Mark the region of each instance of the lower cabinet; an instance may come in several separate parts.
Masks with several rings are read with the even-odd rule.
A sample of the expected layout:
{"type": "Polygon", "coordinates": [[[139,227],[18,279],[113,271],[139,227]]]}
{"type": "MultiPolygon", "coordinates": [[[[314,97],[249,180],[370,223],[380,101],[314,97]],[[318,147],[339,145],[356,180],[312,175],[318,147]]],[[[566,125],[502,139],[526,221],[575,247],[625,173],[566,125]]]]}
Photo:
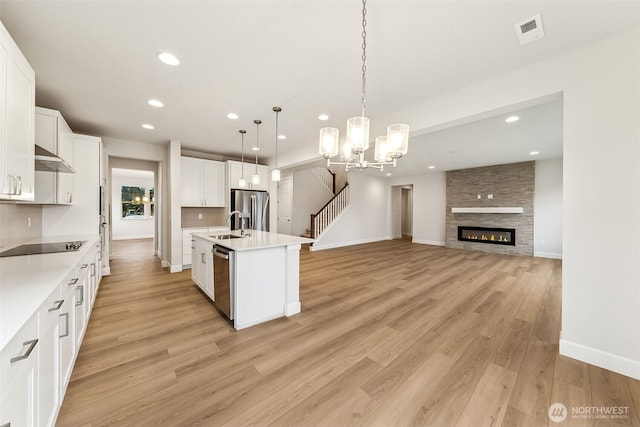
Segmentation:
{"type": "Polygon", "coordinates": [[[82,262],[73,268],[66,279],[56,288],[39,309],[0,352],[0,427],[7,425],[14,426],[39,427],[54,426],[88,322],[93,300],[98,286],[98,274],[95,265],[96,253],[93,249],[82,262]]]}
{"type": "Polygon", "coordinates": [[[214,300],[214,292],[213,285],[214,281],[213,276],[213,261],[212,244],[203,244],[204,241],[200,240],[193,240],[192,259],[192,279],[211,300],[214,300]]]}
{"type": "MultiPolygon", "coordinates": [[[[58,336],[59,346],[59,402],[61,405],[71,375],[76,353],[75,336],[75,296],[76,294],[75,289],[69,290],[65,296],[64,301],[59,313],[59,332],[58,336]]],[[[66,285],[62,284],[63,292],[66,285]]]]}
{"type": "Polygon", "coordinates": [[[37,412],[38,402],[38,358],[39,354],[38,317],[36,312],[0,353],[0,426],[7,424],[15,426],[21,426],[34,427],[38,426],[38,416],[37,412]]]}

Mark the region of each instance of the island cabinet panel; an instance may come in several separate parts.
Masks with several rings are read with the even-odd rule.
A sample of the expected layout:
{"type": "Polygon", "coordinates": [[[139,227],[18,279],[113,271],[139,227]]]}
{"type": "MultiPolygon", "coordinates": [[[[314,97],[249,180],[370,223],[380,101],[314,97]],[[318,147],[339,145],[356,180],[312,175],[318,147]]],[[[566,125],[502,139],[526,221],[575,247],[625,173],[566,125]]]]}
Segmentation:
{"type": "Polygon", "coordinates": [[[231,281],[235,284],[234,297],[235,329],[240,329],[280,317],[284,316],[286,273],[286,247],[278,247],[236,252],[231,281]]]}

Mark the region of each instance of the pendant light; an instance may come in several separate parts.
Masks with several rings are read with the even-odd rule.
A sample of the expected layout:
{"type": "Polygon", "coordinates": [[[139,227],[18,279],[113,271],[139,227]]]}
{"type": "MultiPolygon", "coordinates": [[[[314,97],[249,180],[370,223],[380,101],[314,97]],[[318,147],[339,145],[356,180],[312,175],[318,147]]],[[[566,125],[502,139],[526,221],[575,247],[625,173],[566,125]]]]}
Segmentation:
{"type": "Polygon", "coordinates": [[[260,177],[258,173],[258,162],[259,140],[259,125],[262,123],[261,120],[253,120],[256,125],[256,145],[255,149],[256,153],[255,158],[255,173],[252,177],[251,182],[253,186],[259,185],[260,183],[260,177]]]}
{"type": "Polygon", "coordinates": [[[273,107],[273,111],[276,113],[275,128],[275,169],[272,170],[272,182],[279,182],[281,179],[281,172],[278,168],[278,121],[279,113],[282,111],[281,108],[276,106],[277,107],[273,107]]]}
{"type": "Polygon", "coordinates": [[[241,133],[242,145],[242,151],[241,172],[241,176],[238,184],[240,188],[246,188],[247,183],[245,178],[244,177],[244,135],[246,134],[246,130],[239,130],[240,135],[241,133]]]}
{"type": "Polygon", "coordinates": [[[353,117],[347,120],[346,139],[343,143],[342,150],[339,149],[339,129],[330,127],[320,129],[319,146],[319,153],[326,159],[328,167],[332,164],[346,165],[347,170],[351,167],[356,167],[360,169],[371,167],[383,170],[384,165],[396,165],[398,158],[407,153],[408,149],[409,126],[405,124],[392,124],[387,129],[387,137],[376,137],[375,162],[364,161],[364,153],[369,147],[369,119],[365,117],[366,97],[366,31],[367,19],[366,0],[362,0],[362,57],[361,116],[353,117]],[[342,162],[332,162],[331,158],[336,156],[342,151],[342,162]]]}

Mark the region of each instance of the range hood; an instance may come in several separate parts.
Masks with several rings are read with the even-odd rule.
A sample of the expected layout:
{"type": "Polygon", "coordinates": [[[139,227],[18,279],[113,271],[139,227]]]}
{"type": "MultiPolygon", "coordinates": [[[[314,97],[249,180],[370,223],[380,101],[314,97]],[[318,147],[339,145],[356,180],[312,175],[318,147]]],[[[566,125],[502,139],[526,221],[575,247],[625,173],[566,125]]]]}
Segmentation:
{"type": "Polygon", "coordinates": [[[35,170],[52,172],[75,173],[75,170],[61,158],[41,147],[35,144],[35,170]]]}

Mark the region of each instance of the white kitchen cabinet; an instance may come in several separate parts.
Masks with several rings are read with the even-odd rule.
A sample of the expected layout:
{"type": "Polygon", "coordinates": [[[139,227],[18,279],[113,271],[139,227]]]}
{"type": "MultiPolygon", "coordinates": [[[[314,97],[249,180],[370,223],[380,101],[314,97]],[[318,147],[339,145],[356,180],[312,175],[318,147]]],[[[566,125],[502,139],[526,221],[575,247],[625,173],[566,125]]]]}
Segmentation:
{"type": "Polygon", "coordinates": [[[242,172],[242,162],[234,161],[227,161],[227,173],[229,181],[229,189],[248,189],[269,191],[269,171],[268,166],[262,165],[257,166],[258,175],[260,178],[260,184],[255,185],[251,183],[251,178],[256,172],[256,167],[255,163],[244,162],[244,172],[242,172]],[[243,174],[247,184],[245,188],[239,187],[239,181],[243,174]]]}
{"type": "Polygon", "coordinates": [[[192,264],[192,252],[193,250],[192,233],[222,233],[229,232],[229,227],[225,226],[210,226],[212,227],[192,228],[186,228],[182,229],[183,237],[183,269],[190,268],[192,264]]]}
{"type": "Polygon", "coordinates": [[[212,244],[200,239],[192,240],[194,245],[192,251],[192,279],[211,300],[214,300],[213,283],[214,283],[213,272],[213,261],[212,244]]]}
{"type": "Polygon", "coordinates": [[[59,403],[62,403],[66,389],[70,379],[76,355],[75,330],[75,298],[76,294],[75,285],[68,285],[74,279],[71,277],[60,285],[64,301],[59,311],[58,327],[59,331],[58,340],[59,338],[59,403]]]}
{"type": "Polygon", "coordinates": [[[88,321],[89,308],[90,302],[89,290],[90,284],[90,264],[84,260],[77,268],[78,281],[75,286],[76,293],[75,296],[75,344],[77,349],[79,349],[85,332],[88,321]]]}
{"type": "Polygon", "coordinates": [[[60,287],[58,287],[49,297],[41,307],[39,311],[39,334],[38,383],[38,426],[53,426],[55,418],[60,401],[59,395],[60,391],[59,382],[59,315],[64,301],[61,297],[60,287]]]}
{"type": "Polygon", "coordinates": [[[35,156],[34,127],[35,105],[35,73],[3,25],[0,22],[0,129],[4,130],[0,134],[0,199],[30,201],[34,201],[35,173],[35,156]]]}
{"type": "MultiPolygon", "coordinates": [[[[69,166],[73,166],[74,154],[74,136],[69,126],[59,111],[36,107],[35,112],[35,144],[62,158],[69,166]]],[[[35,175],[36,179],[35,186],[35,202],[45,204],[73,204],[74,174],[72,173],[36,170],[35,175]]]]}
{"type": "Polygon", "coordinates": [[[189,268],[192,262],[192,258],[193,246],[191,233],[198,233],[207,232],[208,228],[204,227],[202,228],[188,228],[182,230],[183,236],[183,268],[189,268]]]}
{"type": "Polygon", "coordinates": [[[181,205],[184,207],[224,207],[226,203],[225,178],[225,167],[223,162],[187,157],[181,157],[182,182],[181,191],[181,205]]]}
{"type": "Polygon", "coordinates": [[[5,425],[33,427],[38,426],[38,355],[39,350],[38,329],[38,314],[35,313],[0,353],[0,425],[5,425]]]}

